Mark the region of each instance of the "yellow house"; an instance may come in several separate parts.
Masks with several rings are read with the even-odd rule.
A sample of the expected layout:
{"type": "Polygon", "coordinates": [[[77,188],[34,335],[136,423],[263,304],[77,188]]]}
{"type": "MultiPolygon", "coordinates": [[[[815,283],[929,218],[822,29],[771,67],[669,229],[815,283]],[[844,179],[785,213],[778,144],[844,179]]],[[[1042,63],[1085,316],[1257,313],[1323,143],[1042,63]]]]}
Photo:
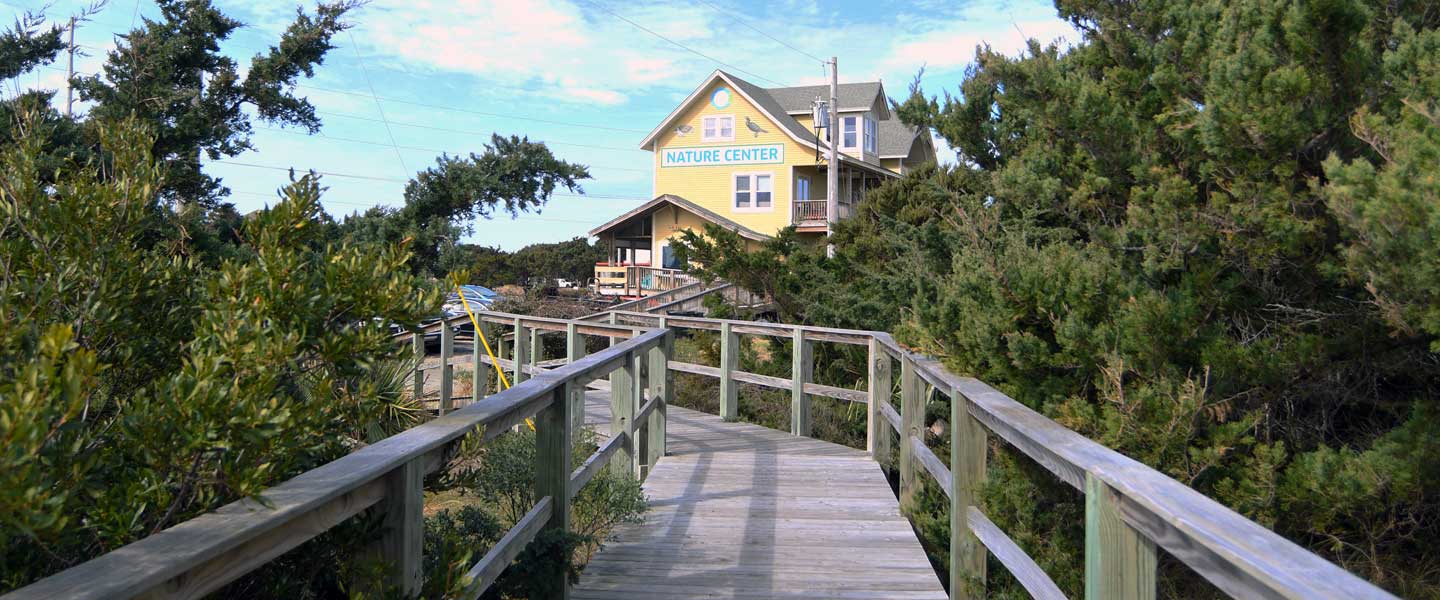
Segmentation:
{"type": "MultiPolygon", "coordinates": [[[[812,103],[829,97],[828,85],[764,89],[717,69],[641,142],[641,147],[654,153],[653,199],[588,232],[609,247],[609,260],[596,266],[596,290],[604,294],[634,296],[661,291],[686,282],[670,245],[683,229],[700,231],[705,223],[720,225],[757,244],[791,224],[801,233],[819,238],[826,233],[826,154],[828,134],[813,126],[812,103]]],[[[889,109],[888,99],[880,82],[841,84],[836,95],[840,137],[838,217],[847,218],[866,190],[936,158],[931,138],[901,123],[889,109]]]]}

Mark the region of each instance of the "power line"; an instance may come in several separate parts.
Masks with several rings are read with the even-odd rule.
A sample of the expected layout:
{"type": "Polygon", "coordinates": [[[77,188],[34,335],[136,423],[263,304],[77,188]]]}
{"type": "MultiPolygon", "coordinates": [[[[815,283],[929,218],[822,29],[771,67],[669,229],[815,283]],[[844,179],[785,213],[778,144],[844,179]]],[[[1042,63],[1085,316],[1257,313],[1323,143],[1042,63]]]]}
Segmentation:
{"type": "MultiPolygon", "coordinates": [[[[504,118],[559,125],[631,133],[648,133],[648,131],[642,130],[563,121],[474,110],[378,96],[373,97],[379,100],[430,108],[497,118],[504,118]]],[[[346,95],[366,97],[372,97],[370,94],[297,83],[296,87],[346,95]]]]}
{"type": "MultiPolygon", "coordinates": [[[[313,134],[303,131],[295,131],[277,127],[263,125],[258,128],[303,137],[315,137],[340,142],[368,145],[390,148],[397,147],[401,149],[459,155],[463,152],[428,147],[403,145],[394,146],[385,143],[330,135],[322,132],[313,134]]],[[[595,169],[649,173],[650,169],[642,169],[600,165],[584,165],[588,169],[595,169]]]]}
{"type": "MultiPolygon", "coordinates": [[[[290,171],[313,172],[320,175],[352,179],[407,184],[409,180],[345,173],[271,165],[266,165],[228,159],[217,159],[209,162],[255,168],[290,172],[290,171]]],[[[578,194],[562,192],[551,192],[551,196],[636,202],[649,201],[645,198],[599,194],[578,194]]]]}
{"type": "Polygon", "coordinates": [[[817,61],[825,62],[826,59],[815,56],[767,33],[749,24],[740,18],[734,16],[711,3],[705,0],[696,0],[719,13],[728,17],[735,22],[777,43],[802,55],[817,61]]]}
{"type": "MultiPolygon", "coordinates": [[[[487,138],[495,132],[484,132],[417,124],[399,121],[390,121],[390,125],[436,131],[464,135],[482,136],[487,138]]],[[[549,140],[535,140],[550,145],[568,146],[630,152],[649,153],[643,149],[580,143],[549,140]]],[[[317,114],[375,122],[379,122],[379,119],[326,110],[316,110],[317,114]]]]}
{"type": "Polygon", "coordinates": [[[608,14],[673,45],[713,62],[743,74],[784,87],[784,84],[743,69],[710,56],[643,26],[615,12],[593,0],[585,0],[585,2],[608,14]]]}
{"type": "MultiPolygon", "coordinates": [[[[545,217],[528,213],[522,213],[524,217],[516,217],[511,220],[541,221],[563,223],[571,223],[589,225],[598,224],[598,220],[582,220],[545,217]]],[[[338,204],[365,208],[388,207],[389,205],[326,199],[321,198],[321,202],[328,204],[338,204]]],[[[274,193],[268,194],[244,191],[231,191],[235,194],[272,199],[279,199],[278,195],[274,193]]]]}
{"type": "Polygon", "coordinates": [[[352,47],[360,64],[361,70],[368,88],[375,103],[379,115],[397,158],[402,166],[403,173],[407,176],[411,173],[405,161],[384,113],[383,105],[380,101],[366,69],[365,62],[354,39],[353,33],[347,30],[347,34],[350,39],[352,47]]]}

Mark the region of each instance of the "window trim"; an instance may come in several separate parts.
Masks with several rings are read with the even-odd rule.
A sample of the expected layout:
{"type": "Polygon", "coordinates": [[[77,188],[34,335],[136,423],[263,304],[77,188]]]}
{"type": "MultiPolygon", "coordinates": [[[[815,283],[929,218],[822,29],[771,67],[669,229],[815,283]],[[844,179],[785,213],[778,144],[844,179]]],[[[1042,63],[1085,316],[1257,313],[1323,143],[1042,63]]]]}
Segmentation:
{"type": "Polygon", "coordinates": [[[714,114],[712,115],[706,115],[701,117],[701,130],[702,134],[701,139],[702,142],[733,142],[735,139],[735,116],[732,114],[714,114]],[[719,122],[729,119],[730,136],[726,137],[721,134],[722,128],[719,122]],[[713,121],[715,125],[714,129],[715,135],[706,137],[706,121],[713,121]]]}
{"type": "Polygon", "coordinates": [[[764,213],[773,212],[778,201],[776,190],[777,175],[772,171],[744,171],[730,173],[731,187],[729,204],[732,211],[738,213],[764,213]],[[762,175],[770,178],[771,186],[770,195],[770,202],[768,206],[760,207],[756,206],[758,190],[758,179],[762,175]],[[741,207],[737,205],[735,196],[738,191],[736,183],[742,177],[748,178],[750,205],[746,207],[741,207]]]}
{"type": "Polygon", "coordinates": [[[878,154],[878,122],[874,119],[867,115],[863,120],[863,138],[862,145],[865,153],[872,154],[878,154]]]}
{"type": "Polygon", "coordinates": [[[858,115],[846,116],[842,115],[839,120],[840,139],[840,149],[845,150],[860,150],[862,143],[863,131],[861,123],[863,118],[858,115]],[[845,142],[845,136],[847,133],[847,122],[853,121],[855,125],[855,145],[847,145],[845,142]]]}

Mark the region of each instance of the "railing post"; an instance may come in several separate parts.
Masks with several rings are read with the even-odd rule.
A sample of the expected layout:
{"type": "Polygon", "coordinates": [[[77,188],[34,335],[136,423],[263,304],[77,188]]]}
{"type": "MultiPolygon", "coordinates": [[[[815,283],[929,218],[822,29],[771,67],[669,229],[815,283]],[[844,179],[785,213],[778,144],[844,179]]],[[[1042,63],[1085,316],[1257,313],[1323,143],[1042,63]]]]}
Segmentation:
{"type": "MultiPolygon", "coordinates": [[[[608,323],[611,325],[617,325],[617,314],[611,311],[608,315],[608,323]]],[[[608,336],[608,345],[612,346],[616,345],[617,341],[616,337],[612,335],[608,336]]]]}
{"type": "Polygon", "coordinates": [[[472,391],[470,403],[478,402],[482,398],[489,395],[489,370],[481,359],[484,354],[484,346],[481,341],[481,329],[477,325],[472,341],[472,363],[473,367],[472,382],[472,391]]]}
{"type": "Polygon", "coordinates": [[[530,355],[529,362],[530,365],[537,366],[545,360],[545,354],[542,334],[543,330],[536,328],[530,329],[529,344],[530,355]]]}
{"type": "Polygon", "coordinates": [[[918,486],[917,473],[918,464],[913,455],[910,437],[917,437],[923,440],[924,406],[923,382],[916,372],[914,362],[906,355],[901,362],[901,421],[902,425],[899,438],[900,462],[900,499],[902,509],[907,510],[912,507],[918,486]]]}
{"type": "MultiPolygon", "coordinates": [[[[578,325],[573,322],[568,322],[566,331],[567,362],[573,363],[584,357],[586,353],[585,339],[578,333],[578,325]]],[[[570,397],[571,406],[570,410],[571,426],[573,431],[578,431],[584,427],[584,405],[586,389],[583,385],[571,386],[570,397]]]]}
{"type": "MultiPolygon", "coordinates": [[[[569,496],[571,435],[570,424],[570,400],[574,385],[568,382],[553,392],[551,404],[535,416],[536,433],[535,496],[537,500],[550,496],[552,509],[549,520],[543,525],[543,529],[565,532],[569,530],[569,496]]],[[[563,561],[550,561],[549,572],[538,575],[543,578],[560,583],[555,592],[545,598],[562,600],[569,597],[567,566],[563,561]]]]}
{"type": "Polygon", "coordinates": [[[666,454],[666,430],[668,407],[673,398],[673,375],[667,366],[673,350],[674,334],[668,330],[665,317],[660,317],[658,327],[666,332],[660,343],[649,351],[649,377],[650,397],[660,399],[650,417],[648,425],[648,448],[647,463],[653,468],[660,458],[666,454]]]}
{"type": "Polygon", "coordinates": [[[424,361],[426,357],[425,342],[425,336],[423,331],[417,331],[413,334],[412,341],[412,346],[416,362],[413,381],[412,394],[413,399],[418,403],[423,396],[424,392],[424,373],[422,369],[424,361]]]}
{"type": "MultiPolygon", "coordinates": [[[[632,424],[632,437],[634,441],[635,459],[635,472],[642,481],[648,475],[651,464],[648,460],[650,452],[649,448],[650,420],[642,422],[637,421],[632,424]]],[[[636,351],[627,359],[633,363],[636,375],[635,384],[633,388],[633,411],[637,414],[647,401],[646,397],[650,376],[648,372],[648,354],[636,351]]]]}
{"type": "Polygon", "coordinates": [[[1085,484],[1086,515],[1085,574],[1086,599],[1153,600],[1156,596],[1157,553],[1155,544],[1122,520],[1119,511],[1119,495],[1095,475],[1087,472],[1085,484]]]}
{"type": "Polygon", "coordinates": [[[611,436],[628,435],[627,439],[611,461],[610,468],[623,475],[635,477],[635,442],[633,434],[633,418],[635,410],[634,399],[634,391],[638,374],[635,370],[636,363],[627,356],[623,365],[610,373],[611,395],[611,436]]]}
{"type": "Polygon", "coordinates": [[[869,342],[868,402],[867,423],[867,447],[874,460],[883,464],[889,460],[890,448],[889,424],[881,410],[882,403],[888,404],[891,400],[893,387],[891,360],[888,354],[884,352],[878,340],[872,337],[869,342]]]}
{"type": "Polygon", "coordinates": [[[382,515],[382,534],[375,547],[380,559],[386,562],[391,568],[386,579],[388,586],[398,589],[401,594],[408,597],[418,594],[422,583],[424,522],[423,513],[423,456],[402,464],[385,476],[385,497],[377,507],[382,515]]]}
{"type": "MultiPolygon", "coordinates": [[[[499,359],[504,360],[509,358],[509,347],[505,341],[503,333],[497,333],[497,354],[499,359]]],[[[497,372],[496,381],[497,390],[504,389],[504,382],[500,381],[500,376],[497,372]]],[[[503,372],[503,367],[500,368],[503,372]]]]}
{"type": "Polygon", "coordinates": [[[733,372],[737,369],[739,354],[739,336],[733,333],[729,322],[722,322],[720,333],[721,342],[720,361],[720,415],[724,421],[736,421],[738,417],[738,390],[737,383],[733,378],[733,372]]]}
{"type": "Polygon", "coordinates": [[[453,408],[453,379],[454,371],[451,363],[454,352],[454,332],[450,325],[442,320],[441,339],[440,395],[438,410],[438,414],[442,416],[453,408]]]}
{"type": "Polygon", "coordinates": [[[952,598],[980,599],[986,597],[986,549],[970,528],[968,520],[968,507],[980,507],[980,489],[985,480],[988,446],[986,430],[969,410],[969,400],[957,389],[952,388],[949,393],[951,400],[951,454],[950,459],[953,491],[950,501],[950,575],[952,598]]]}
{"type": "Polygon", "coordinates": [[[513,374],[511,380],[512,385],[518,385],[529,378],[525,370],[529,351],[529,335],[527,330],[524,326],[521,318],[517,317],[514,321],[513,357],[514,365],[513,374]]]}
{"type": "Polygon", "coordinates": [[[792,337],[792,393],[791,432],[797,436],[809,436],[811,431],[811,414],[810,399],[804,390],[804,385],[813,378],[813,343],[805,339],[803,329],[794,327],[792,337]]]}

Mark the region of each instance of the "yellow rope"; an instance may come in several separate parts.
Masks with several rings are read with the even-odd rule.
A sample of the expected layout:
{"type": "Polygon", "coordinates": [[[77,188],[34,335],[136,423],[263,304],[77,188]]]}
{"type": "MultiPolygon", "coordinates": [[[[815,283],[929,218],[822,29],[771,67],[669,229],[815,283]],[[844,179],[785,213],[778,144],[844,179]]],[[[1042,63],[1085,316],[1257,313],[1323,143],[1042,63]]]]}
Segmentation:
{"type": "MultiPolygon", "coordinates": [[[[469,305],[466,297],[457,281],[455,285],[465,310],[475,330],[476,337],[482,344],[487,353],[504,389],[508,389],[512,386],[500,366],[496,357],[483,333],[481,326],[469,305]]],[[[532,431],[536,429],[532,420],[527,417],[526,422],[532,431]]]]}

